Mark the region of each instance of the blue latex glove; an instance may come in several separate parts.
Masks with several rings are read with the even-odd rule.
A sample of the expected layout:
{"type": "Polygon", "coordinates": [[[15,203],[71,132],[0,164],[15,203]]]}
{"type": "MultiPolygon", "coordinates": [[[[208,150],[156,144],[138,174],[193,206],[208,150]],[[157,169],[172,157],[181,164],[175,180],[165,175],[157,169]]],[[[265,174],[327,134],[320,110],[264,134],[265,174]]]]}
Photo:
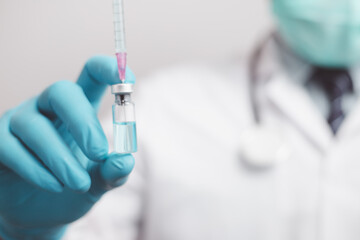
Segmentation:
{"type": "MultiPolygon", "coordinates": [[[[77,82],[62,81],[55,83],[38,96],[7,112],[0,119],[0,238],[9,239],[59,239],[65,231],[67,224],[80,218],[87,212],[106,191],[123,184],[135,164],[132,155],[108,154],[108,143],[96,114],[96,109],[108,84],[120,83],[115,59],[103,56],[98,56],[90,59],[86,64],[77,82]]],[[[133,74],[128,69],[126,78],[128,82],[134,83],[135,79],[133,74]]]]}

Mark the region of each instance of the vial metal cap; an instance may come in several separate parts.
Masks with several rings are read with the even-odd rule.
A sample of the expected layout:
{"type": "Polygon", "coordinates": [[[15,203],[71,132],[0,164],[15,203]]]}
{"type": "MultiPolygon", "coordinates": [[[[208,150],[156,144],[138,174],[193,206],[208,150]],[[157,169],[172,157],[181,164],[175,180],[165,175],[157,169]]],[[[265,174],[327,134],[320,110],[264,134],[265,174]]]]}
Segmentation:
{"type": "Polygon", "coordinates": [[[123,94],[132,93],[134,88],[134,84],[122,83],[120,84],[116,84],[111,86],[111,93],[114,94],[123,94]]]}

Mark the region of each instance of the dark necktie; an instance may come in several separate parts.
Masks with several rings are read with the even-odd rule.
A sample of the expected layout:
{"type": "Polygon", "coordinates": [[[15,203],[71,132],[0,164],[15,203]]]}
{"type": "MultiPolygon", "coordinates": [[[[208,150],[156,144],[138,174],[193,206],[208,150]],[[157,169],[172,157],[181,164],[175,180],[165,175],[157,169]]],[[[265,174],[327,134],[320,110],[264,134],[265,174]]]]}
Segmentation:
{"type": "Polygon", "coordinates": [[[327,120],[335,135],[345,117],[342,107],[342,99],[345,94],[353,92],[353,86],[352,82],[351,77],[346,69],[333,69],[317,67],[314,67],[310,80],[314,82],[324,89],[328,98],[330,105],[329,114],[327,120]]]}

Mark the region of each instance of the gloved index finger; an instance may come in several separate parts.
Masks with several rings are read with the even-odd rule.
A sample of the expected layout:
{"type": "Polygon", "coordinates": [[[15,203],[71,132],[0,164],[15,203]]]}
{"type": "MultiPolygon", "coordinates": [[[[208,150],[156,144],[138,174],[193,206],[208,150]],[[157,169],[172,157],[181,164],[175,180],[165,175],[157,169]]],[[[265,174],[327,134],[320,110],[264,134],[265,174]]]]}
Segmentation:
{"type": "MultiPolygon", "coordinates": [[[[94,107],[99,104],[101,98],[104,93],[107,86],[110,85],[121,83],[119,77],[116,59],[112,57],[106,56],[96,56],[89,59],[85,65],[78,79],[77,84],[81,86],[85,94],[94,107]]],[[[126,70],[126,83],[135,83],[135,77],[131,70],[128,67],[126,70]]]]}

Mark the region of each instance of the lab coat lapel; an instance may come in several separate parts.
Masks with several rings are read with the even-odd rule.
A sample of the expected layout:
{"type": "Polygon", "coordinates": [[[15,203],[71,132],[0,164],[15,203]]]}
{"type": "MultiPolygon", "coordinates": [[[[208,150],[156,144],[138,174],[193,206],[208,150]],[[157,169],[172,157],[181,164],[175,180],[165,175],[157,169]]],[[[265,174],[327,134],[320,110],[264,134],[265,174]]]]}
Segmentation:
{"type": "Polygon", "coordinates": [[[343,138],[349,136],[353,136],[359,133],[360,127],[360,99],[359,99],[356,104],[354,108],[344,120],[344,121],[340,127],[339,132],[338,130],[337,137],[339,138],[343,138]]]}
{"type": "Polygon", "coordinates": [[[265,93],[270,101],[298,127],[309,140],[313,142],[320,151],[326,150],[332,138],[331,130],[326,121],[321,115],[321,114],[316,108],[314,104],[305,90],[291,81],[283,74],[278,74],[277,76],[273,76],[266,84],[265,89],[265,93]]]}
{"type": "MultiPolygon", "coordinates": [[[[337,135],[338,138],[343,138],[353,136],[359,134],[360,128],[360,99],[358,99],[356,103],[349,113],[348,112],[342,124],[343,125],[341,125],[337,135]]],[[[354,88],[354,94],[359,93],[360,91],[360,86],[359,82],[360,78],[360,67],[358,66],[357,66],[352,69],[350,69],[350,73],[352,77],[354,88]]]]}

